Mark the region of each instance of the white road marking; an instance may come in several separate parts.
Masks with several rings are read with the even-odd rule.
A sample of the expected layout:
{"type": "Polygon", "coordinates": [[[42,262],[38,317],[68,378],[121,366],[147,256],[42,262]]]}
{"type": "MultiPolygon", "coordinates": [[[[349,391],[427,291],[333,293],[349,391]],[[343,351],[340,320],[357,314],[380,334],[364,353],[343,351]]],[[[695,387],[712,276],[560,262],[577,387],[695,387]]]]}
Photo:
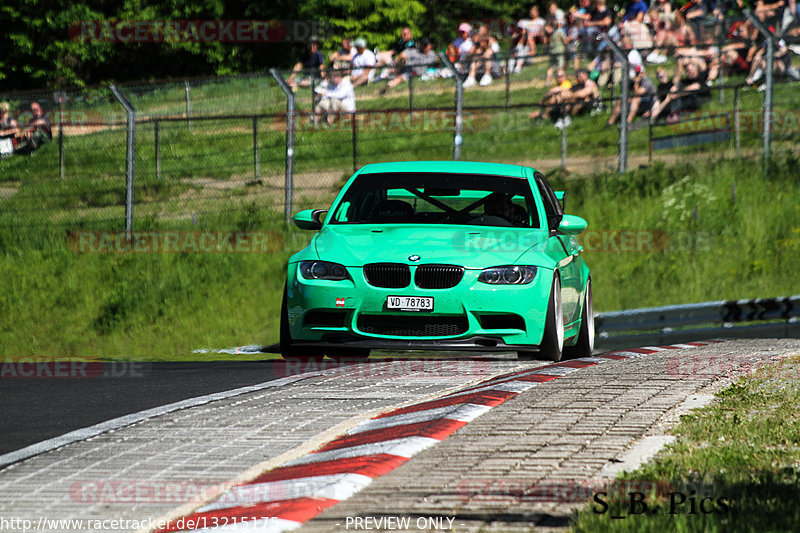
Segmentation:
{"type": "Polygon", "coordinates": [[[412,436],[386,441],[354,446],[310,454],[285,464],[285,466],[293,466],[312,463],[377,454],[386,454],[409,458],[421,451],[441,441],[427,437],[412,436]]]}
{"type": "Polygon", "coordinates": [[[416,412],[407,413],[370,420],[365,421],[348,432],[349,435],[401,425],[417,423],[438,419],[447,419],[468,422],[490,410],[490,406],[470,404],[458,404],[416,412]]]}

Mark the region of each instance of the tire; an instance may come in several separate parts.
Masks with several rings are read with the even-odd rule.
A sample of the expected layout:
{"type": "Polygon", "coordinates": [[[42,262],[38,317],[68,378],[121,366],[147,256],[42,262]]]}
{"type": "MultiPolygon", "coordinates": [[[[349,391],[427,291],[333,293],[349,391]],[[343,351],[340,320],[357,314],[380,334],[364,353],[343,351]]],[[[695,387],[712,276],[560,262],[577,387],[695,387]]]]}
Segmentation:
{"type": "Polygon", "coordinates": [[[595,330],[593,308],[593,298],[591,284],[591,279],[587,280],[584,295],[584,303],[581,318],[581,324],[576,345],[565,347],[563,352],[570,357],[587,357],[591,356],[594,348],[595,334],[595,330]]]}
{"type": "Polygon", "coordinates": [[[314,361],[321,362],[324,357],[324,354],[321,349],[309,347],[305,349],[294,344],[291,335],[288,318],[288,309],[287,296],[288,290],[285,284],[283,295],[280,320],[280,351],[283,358],[289,360],[298,360],[302,362],[314,361]]]}
{"type": "Polygon", "coordinates": [[[546,317],[544,335],[539,347],[539,352],[518,352],[518,358],[523,360],[538,359],[547,360],[555,362],[561,361],[563,349],[564,336],[563,315],[561,300],[561,290],[560,279],[556,273],[553,279],[546,317]]]}

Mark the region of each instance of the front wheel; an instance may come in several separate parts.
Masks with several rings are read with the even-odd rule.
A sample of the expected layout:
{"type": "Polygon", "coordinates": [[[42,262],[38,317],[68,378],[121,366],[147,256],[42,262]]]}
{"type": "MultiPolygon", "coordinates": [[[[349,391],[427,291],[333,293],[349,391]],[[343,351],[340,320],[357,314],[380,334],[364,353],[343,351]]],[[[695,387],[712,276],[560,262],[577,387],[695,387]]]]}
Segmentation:
{"type": "Polygon", "coordinates": [[[546,317],[544,333],[539,352],[518,352],[518,359],[541,359],[555,362],[559,362],[562,357],[564,338],[563,315],[561,297],[561,291],[560,280],[557,273],[553,279],[546,317]]]}
{"type": "Polygon", "coordinates": [[[581,316],[581,324],[576,345],[565,348],[565,352],[571,357],[587,357],[591,356],[594,348],[595,330],[593,308],[593,297],[592,293],[591,280],[587,280],[584,296],[584,301],[583,310],[581,316]]]}

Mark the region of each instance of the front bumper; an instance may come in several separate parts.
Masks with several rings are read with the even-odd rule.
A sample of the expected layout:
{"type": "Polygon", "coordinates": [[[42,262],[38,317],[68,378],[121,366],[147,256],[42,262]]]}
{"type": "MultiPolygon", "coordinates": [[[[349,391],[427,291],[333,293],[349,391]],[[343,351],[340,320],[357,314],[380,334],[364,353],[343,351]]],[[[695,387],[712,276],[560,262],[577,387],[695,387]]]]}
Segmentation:
{"type": "Polygon", "coordinates": [[[298,263],[289,263],[287,275],[287,310],[292,339],[299,344],[323,346],[343,346],[368,348],[496,350],[536,350],[542,339],[552,279],[552,271],[540,267],[533,282],[526,285],[490,285],[476,281],[481,270],[465,270],[463,278],[455,287],[444,289],[420,289],[412,282],[408,287],[401,289],[375,287],[367,283],[361,268],[347,267],[352,280],[339,281],[307,280],[298,273],[298,263]],[[424,317],[431,317],[430,322],[446,322],[449,317],[460,324],[457,335],[422,335],[418,334],[388,335],[365,331],[359,327],[359,317],[397,317],[397,321],[426,322],[424,317]],[[396,296],[434,297],[434,311],[405,312],[387,309],[386,302],[389,295],[396,296]],[[338,318],[325,325],[306,320],[325,312],[338,318]],[[502,323],[506,315],[517,315],[521,320],[502,323]],[[486,320],[493,317],[501,320],[486,320]]]}

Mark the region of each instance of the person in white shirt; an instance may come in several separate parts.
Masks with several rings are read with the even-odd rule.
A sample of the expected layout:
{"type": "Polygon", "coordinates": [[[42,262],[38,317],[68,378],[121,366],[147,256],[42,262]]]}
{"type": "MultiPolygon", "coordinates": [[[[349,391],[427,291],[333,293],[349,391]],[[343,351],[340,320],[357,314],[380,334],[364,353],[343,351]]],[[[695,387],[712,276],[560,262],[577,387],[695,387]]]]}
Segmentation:
{"type": "Polygon", "coordinates": [[[337,114],[343,112],[354,113],[356,109],[355,99],[355,95],[352,84],[348,76],[343,76],[341,72],[334,70],[328,76],[328,85],[324,88],[320,87],[315,90],[321,97],[320,101],[316,104],[315,109],[317,121],[318,123],[324,114],[327,115],[326,119],[328,124],[332,124],[337,114]]]}
{"type": "Polygon", "coordinates": [[[351,82],[353,87],[357,87],[373,81],[375,72],[374,68],[377,62],[375,54],[366,48],[368,44],[364,38],[359,38],[354,41],[356,52],[352,60],[351,82]]]}

